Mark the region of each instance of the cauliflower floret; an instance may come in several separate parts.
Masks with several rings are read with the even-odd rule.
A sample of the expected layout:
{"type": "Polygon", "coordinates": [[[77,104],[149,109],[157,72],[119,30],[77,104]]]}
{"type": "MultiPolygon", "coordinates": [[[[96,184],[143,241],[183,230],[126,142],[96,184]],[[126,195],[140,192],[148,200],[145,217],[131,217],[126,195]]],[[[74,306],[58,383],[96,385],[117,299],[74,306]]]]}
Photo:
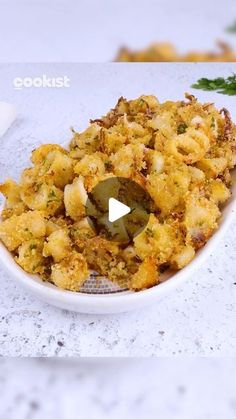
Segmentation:
{"type": "Polygon", "coordinates": [[[154,173],[152,172],[158,173],[162,173],[164,169],[165,159],[162,153],[158,151],[150,149],[149,148],[146,153],[145,159],[147,162],[148,173],[154,173]]]}
{"type": "Polygon", "coordinates": [[[156,260],[153,258],[149,257],[144,260],[139,266],[138,270],[132,277],[130,281],[130,289],[138,291],[144,289],[149,288],[159,283],[159,275],[158,270],[156,264],[156,260]]]}
{"type": "Polygon", "coordinates": [[[160,103],[159,102],[156,96],[152,95],[143,95],[138,99],[142,99],[148,106],[149,110],[151,110],[153,112],[158,111],[160,103]]]}
{"type": "Polygon", "coordinates": [[[172,115],[171,111],[164,111],[160,114],[158,114],[154,116],[151,120],[147,122],[147,126],[151,128],[156,131],[158,130],[161,134],[168,138],[173,136],[175,134],[176,130],[176,123],[172,116],[172,115]]]}
{"type": "Polygon", "coordinates": [[[62,215],[58,217],[52,217],[46,221],[46,235],[47,237],[54,232],[62,228],[67,228],[69,224],[69,222],[66,218],[65,220],[62,215]]]}
{"type": "Polygon", "coordinates": [[[97,271],[102,274],[107,274],[109,270],[109,267],[114,266],[118,263],[118,256],[120,251],[119,248],[119,244],[114,242],[109,241],[99,236],[95,237],[87,240],[86,246],[84,250],[84,254],[88,263],[91,268],[97,271]]]}
{"type": "Polygon", "coordinates": [[[74,169],[75,174],[83,176],[85,186],[88,191],[91,191],[94,186],[98,183],[101,178],[105,173],[105,166],[104,161],[107,157],[105,154],[101,153],[95,153],[92,155],[87,155],[82,158],[76,165],[74,169]]]}
{"type": "Polygon", "coordinates": [[[171,264],[174,269],[181,269],[187,265],[194,257],[195,255],[195,251],[193,247],[189,245],[184,245],[186,246],[180,246],[180,247],[176,249],[176,253],[173,254],[171,258],[171,264]]]}
{"type": "Polygon", "coordinates": [[[34,274],[38,273],[39,274],[43,274],[45,269],[45,263],[46,259],[45,259],[42,254],[44,239],[32,239],[25,242],[19,246],[18,251],[18,255],[15,259],[18,264],[27,272],[34,274]]]}
{"type": "Polygon", "coordinates": [[[73,183],[66,186],[64,190],[64,202],[66,211],[66,215],[71,217],[72,219],[76,220],[82,217],[84,217],[85,213],[85,207],[88,197],[87,193],[84,186],[84,182],[82,177],[79,177],[74,179],[73,183]]]}
{"type": "Polygon", "coordinates": [[[78,221],[71,225],[70,230],[70,235],[72,236],[73,240],[76,245],[81,251],[85,248],[87,244],[87,240],[95,236],[95,233],[90,223],[89,223],[87,218],[83,218],[82,220],[78,221]]]}
{"type": "Polygon", "coordinates": [[[125,144],[127,140],[125,135],[118,131],[116,127],[112,127],[106,130],[102,129],[101,139],[102,141],[102,150],[109,155],[116,152],[117,151],[125,144]]]}
{"type": "Polygon", "coordinates": [[[147,180],[147,189],[155,203],[158,208],[160,209],[163,216],[169,215],[177,206],[183,202],[185,195],[188,191],[189,186],[191,177],[187,170],[177,170],[176,171],[174,167],[169,174],[165,173],[160,173],[162,174],[155,173],[148,175],[147,180]]]}
{"type": "Polygon", "coordinates": [[[110,157],[110,161],[114,169],[114,175],[122,177],[131,177],[134,172],[141,171],[146,165],[144,159],[144,154],[145,146],[142,144],[129,144],[121,147],[119,151],[118,151],[110,157]]]}
{"type": "Polygon", "coordinates": [[[173,136],[169,138],[166,142],[165,147],[165,152],[170,155],[174,156],[181,161],[187,164],[193,164],[197,162],[203,158],[210,147],[210,142],[208,136],[204,132],[191,127],[190,126],[185,133],[178,135],[173,136]]]}
{"type": "Polygon", "coordinates": [[[63,153],[58,151],[54,151],[49,153],[40,168],[39,175],[43,176],[46,180],[52,182],[57,188],[63,189],[65,185],[73,180],[73,169],[74,163],[72,159],[67,155],[63,153]]]}
{"type": "Polygon", "coordinates": [[[63,259],[67,257],[71,252],[72,247],[71,245],[71,241],[68,234],[68,231],[64,229],[59,229],[50,234],[50,235],[47,239],[47,240],[44,244],[43,252],[43,256],[48,257],[48,256],[52,256],[55,262],[59,262],[63,259]]]}
{"type": "MultiPolygon", "coordinates": [[[[63,189],[66,184],[73,180],[73,167],[74,163],[73,159],[69,157],[69,153],[64,149],[60,146],[51,144],[47,144],[41,146],[32,153],[31,161],[35,164],[36,178],[34,180],[40,180],[43,182],[51,183],[57,187],[63,189]]],[[[21,182],[24,182],[23,178],[21,182]]]]}
{"type": "Polygon", "coordinates": [[[80,133],[74,133],[74,136],[70,144],[70,156],[73,158],[81,158],[85,156],[87,154],[91,154],[99,150],[100,144],[101,127],[97,124],[96,123],[92,123],[84,132],[80,133]]]}
{"type": "Polygon", "coordinates": [[[46,215],[54,215],[57,211],[61,209],[63,205],[63,193],[60,189],[53,185],[49,185],[45,183],[40,183],[40,184],[27,187],[22,186],[20,195],[22,200],[30,209],[35,210],[44,211],[46,215]]]}
{"type": "Polygon", "coordinates": [[[229,199],[229,198],[231,194],[230,190],[227,187],[220,179],[212,179],[209,183],[207,190],[209,192],[209,196],[217,205],[222,204],[229,199]]]}
{"type": "Polygon", "coordinates": [[[214,178],[216,177],[226,169],[227,165],[227,159],[223,157],[218,157],[220,158],[205,158],[201,160],[197,163],[197,167],[203,171],[208,179],[214,178]]]}
{"type": "Polygon", "coordinates": [[[188,170],[191,177],[191,186],[194,187],[199,186],[204,184],[205,180],[205,173],[201,170],[193,166],[188,166],[188,170]]]}
{"type": "Polygon", "coordinates": [[[3,220],[4,219],[8,218],[13,215],[18,215],[22,214],[25,210],[26,209],[25,205],[22,201],[20,195],[20,186],[15,182],[11,179],[7,179],[3,184],[0,184],[0,191],[6,198],[4,209],[1,215],[3,220]]]}
{"type": "Polygon", "coordinates": [[[45,160],[50,152],[54,152],[57,151],[66,154],[68,152],[59,145],[55,144],[43,144],[33,151],[31,156],[31,160],[34,165],[39,165],[43,163],[44,163],[45,160]]]}
{"type": "Polygon", "coordinates": [[[220,215],[220,212],[216,204],[212,201],[206,198],[201,196],[198,191],[194,191],[189,194],[186,203],[186,208],[183,225],[185,226],[187,234],[187,243],[191,245],[196,249],[197,249],[203,246],[218,226],[217,221],[220,215]]]}
{"type": "Polygon", "coordinates": [[[102,153],[96,153],[92,155],[87,155],[82,158],[76,165],[74,169],[74,172],[78,175],[82,175],[83,177],[90,176],[98,175],[100,176],[104,174],[105,172],[105,166],[102,158],[101,157],[102,153]]]}
{"type": "Polygon", "coordinates": [[[29,211],[18,216],[14,215],[8,219],[0,223],[0,238],[8,249],[11,251],[15,250],[18,246],[24,242],[33,238],[39,238],[45,236],[46,232],[46,223],[44,218],[41,212],[37,211],[29,211]]]}
{"type": "Polygon", "coordinates": [[[136,251],[138,256],[143,260],[149,257],[155,258],[158,264],[166,263],[171,256],[175,248],[178,243],[176,238],[175,229],[171,225],[166,223],[164,224],[159,223],[156,217],[151,213],[148,225],[139,235],[134,238],[135,251],[136,251]]]}
{"type": "Polygon", "coordinates": [[[70,255],[59,262],[51,265],[51,279],[54,284],[60,288],[67,290],[78,292],[88,277],[89,273],[86,260],[83,255],[75,251],[73,251],[70,255]]]}

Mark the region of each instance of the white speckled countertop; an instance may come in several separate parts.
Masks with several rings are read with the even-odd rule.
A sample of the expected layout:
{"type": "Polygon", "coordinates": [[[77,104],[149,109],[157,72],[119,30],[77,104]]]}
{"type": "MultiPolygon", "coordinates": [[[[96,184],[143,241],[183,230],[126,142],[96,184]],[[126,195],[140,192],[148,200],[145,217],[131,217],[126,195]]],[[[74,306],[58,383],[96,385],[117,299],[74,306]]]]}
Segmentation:
{"type": "Polygon", "coordinates": [[[81,362],[73,360],[51,360],[47,359],[39,360],[0,360],[0,389],[1,395],[0,416],[5,419],[49,419],[53,418],[62,419],[141,419],[145,418],[154,419],[158,418],[169,419],[234,419],[236,414],[236,398],[235,394],[236,378],[236,365],[233,359],[206,359],[201,358],[189,360],[152,359],[146,360],[115,360],[107,362],[103,360],[90,362],[85,360],[81,362]]]}
{"type": "MultiPolygon", "coordinates": [[[[82,315],[60,310],[44,304],[24,291],[11,276],[0,267],[1,292],[0,297],[0,356],[145,356],[164,355],[236,355],[236,273],[235,269],[236,247],[235,235],[236,229],[235,220],[225,238],[211,257],[182,287],[166,296],[157,304],[145,309],[125,314],[104,316],[82,315]]],[[[0,155],[0,182],[8,175],[17,179],[22,168],[28,164],[30,152],[34,147],[44,142],[63,142],[70,137],[69,126],[79,130],[85,128],[88,120],[102,115],[115,104],[117,98],[122,95],[132,98],[144,93],[155,93],[161,101],[168,99],[182,99],[185,91],[193,92],[203,101],[215,101],[218,107],[227,106],[236,122],[235,97],[231,97],[193,90],[189,86],[201,76],[227,76],[236,71],[236,64],[203,64],[119,65],[115,64],[99,65],[63,65],[0,65],[0,100],[12,102],[18,109],[20,115],[15,123],[1,140],[0,155]],[[55,76],[67,74],[70,78],[72,87],[61,89],[24,89],[16,92],[12,86],[13,77],[37,76],[43,74],[55,76]]]]}

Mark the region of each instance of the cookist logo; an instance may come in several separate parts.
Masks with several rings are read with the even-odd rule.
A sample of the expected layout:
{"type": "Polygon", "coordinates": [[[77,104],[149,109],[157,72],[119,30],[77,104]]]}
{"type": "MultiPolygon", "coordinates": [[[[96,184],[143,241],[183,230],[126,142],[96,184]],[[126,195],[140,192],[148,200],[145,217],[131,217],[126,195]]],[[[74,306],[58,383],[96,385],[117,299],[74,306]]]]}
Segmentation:
{"type": "Polygon", "coordinates": [[[18,90],[22,90],[24,88],[66,88],[70,87],[70,79],[67,75],[55,77],[49,77],[44,74],[44,75],[36,77],[17,77],[13,79],[13,85],[14,89],[18,90]]]}

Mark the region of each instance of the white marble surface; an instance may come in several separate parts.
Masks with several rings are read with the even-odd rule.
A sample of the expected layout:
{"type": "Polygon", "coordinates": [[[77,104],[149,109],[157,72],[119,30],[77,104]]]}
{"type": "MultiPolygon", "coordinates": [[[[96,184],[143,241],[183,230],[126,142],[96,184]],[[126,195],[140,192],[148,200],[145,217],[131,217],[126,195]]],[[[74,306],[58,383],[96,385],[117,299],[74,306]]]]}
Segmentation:
{"type": "MultiPolygon", "coordinates": [[[[41,302],[24,291],[11,276],[0,267],[1,292],[0,297],[0,356],[123,356],[236,355],[236,274],[235,270],[236,244],[235,240],[236,222],[234,222],[225,238],[211,257],[179,290],[168,295],[154,306],[126,314],[105,316],[82,315],[56,309],[41,302]]],[[[201,101],[215,101],[218,107],[227,106],[236,122],[235,98],[217,94],[191,90],[189,86],[201,76],[211,76],[228,75],[236,70],[236,64],[223,64],[209,65],[205,64],[147,65],[57,65],[14,65],[0,65],[0,100],[12,102],[18,108],[18,119],[1,140],[0,155],[0,182],[8,175],[17,179],[22,168],[28,164],[30,152],[35,146],[43,142],[62,142],[70,137],[69,127],[73,126],[77,129],[85,129],[88,119],[100,116],[115,104],[117,98],[121,95],[132,98],[144,93],[155,93],[161,101],[168,99],[181,99],[185,91],[196,93],[201,101]],[[71,80],[71,89],[26,89],[19,91],[13,90],[12,81],[15,76],[43,75],[58,75],[67,74],[71,80]]]]}
{"type": "Polygon", "coordinates": [[[1,395],[0,416],[5,419],[49,419],[53,418],[62,419],[141,419],[145,418],[154,419],[158,418],[169,419],[234,419],[236,414],[236,398],[235,394],[236,378],[236,364],[234,359],[205,359],[201,358],[196,360],[175,360],[163,359],[112,361],[106,364],[103,360],[90,362],[57,360],[0,360],[0,389],[1,395]]]}
{"type": "Polygon", "coordinates": [[[236,47],[236,36],[225,32],[225,27],[229,26],[235,18],[235,0],[207,0],[190,1],[186,0],[145,0],[86,0],[1,0],[0,27],[0,62],[101,62],[113,60],[121,46],[126,45],[132,48],[143,48],[153,42],[171,41],[179,51],[186,51],[190,49],[214,50],[216,40],[228,41],[232,46],[236,47]]]}

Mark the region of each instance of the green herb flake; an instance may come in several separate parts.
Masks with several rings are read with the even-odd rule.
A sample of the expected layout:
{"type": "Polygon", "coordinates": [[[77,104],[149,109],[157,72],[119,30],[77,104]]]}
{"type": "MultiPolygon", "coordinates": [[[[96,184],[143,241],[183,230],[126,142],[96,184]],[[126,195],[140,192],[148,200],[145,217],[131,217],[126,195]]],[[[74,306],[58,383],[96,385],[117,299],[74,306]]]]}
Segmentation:
{"type": "Polygon", "coordinates": [[[57,197],[56,196],[56,194],[54,190],[51,190],[48,195],[48,197],[49,199],[57,197]]]}
{"type": "Polygon", "coordinates": [[[185,123],[182,123],[178,125],[177,130],[177,134],[182,134],[186,132],[187,126],[185,123]]]}
{"type": "Polygon", "coordinates": [[[30,244],[29,248],[30,250],[37,249],[37,245],[35,244],[30,244]]]}
{"type": "Polygon", "coordinates": [[[216,126],[215,122],[215,118],[213,116],[211,119],[211,128],[213,128],[213,130],[216,126]]]}
{"type": "Polygon", "coordinates": [[[146,228],[145,232],[148,237],[154,237],[154,233],[151,228],[146,228]]]}

